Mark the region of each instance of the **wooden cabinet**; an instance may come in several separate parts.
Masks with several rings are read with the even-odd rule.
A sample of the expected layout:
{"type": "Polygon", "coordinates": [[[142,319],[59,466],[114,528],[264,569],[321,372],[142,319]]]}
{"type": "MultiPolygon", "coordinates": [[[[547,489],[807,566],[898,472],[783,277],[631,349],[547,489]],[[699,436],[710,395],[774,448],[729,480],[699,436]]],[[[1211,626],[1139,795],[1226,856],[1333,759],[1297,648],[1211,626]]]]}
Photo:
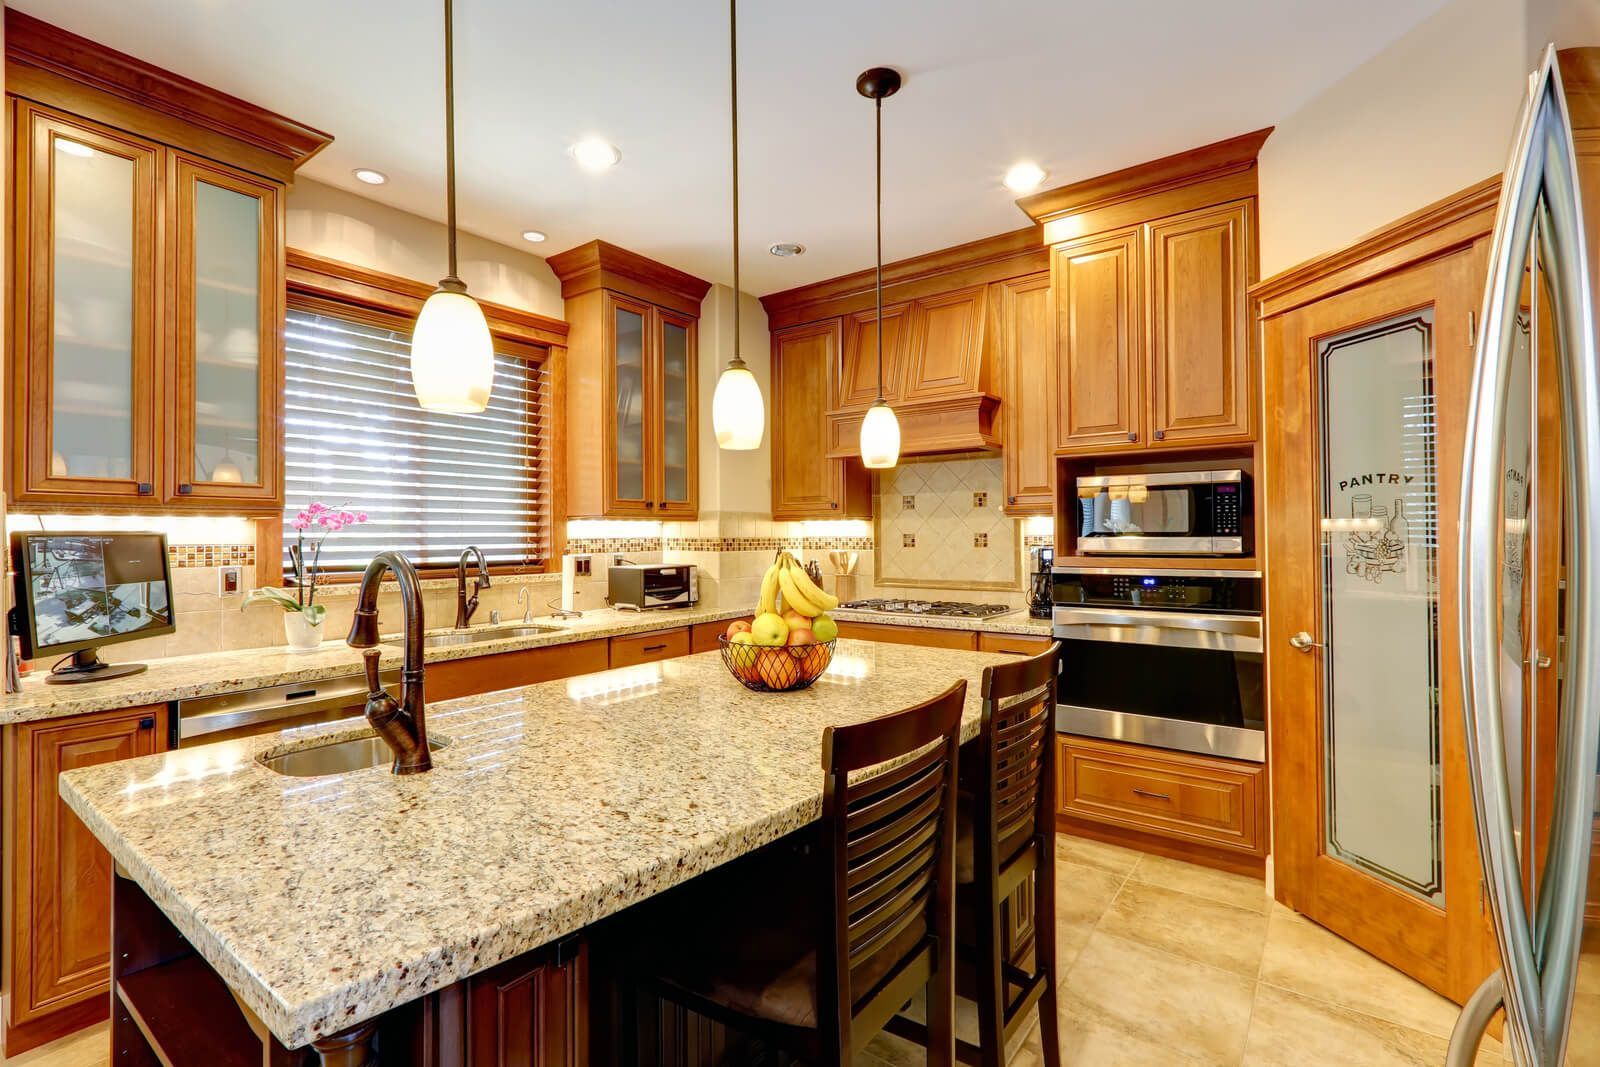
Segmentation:
{"type": "Polygon", "coordinates": [[[1057,371],[1057,450],[1072,452],[1127,448],[1141,441],[1141,391],[1144,359],[1140,296],[1140,236],[1137,228],[1061,244],[1053,252],[1052,278],[1056,304],[1058,358],[1057,371]]]}
{"type": "Polygon", "coordinates": [[[653,662],[688,655],[691,649],[690,632],[687,627],[610,638],[610,667],[615,668],[653,662]]]}
{"type": "Polygon", "coordinates": [[[828,411],[833,379],[838,367],[841,328],[837,319],[774,331],[771,340],[771,438],[773,519],[780,521],[826,518],[871,518],[871,477],[858,461],[828,456],[828,411]]]}
{"type": "MultiPolygon", "coordinates": [[[[843,317],[843,344],[834,410],[866,410],[879,396],[878,335],[879,325],[875,311],[871,309],[843,317]]],[[[892,403],[901,399],[902,369],[905,363],[910,335],[911,303],[902,303],[883,307],[882,395],[892,403]]]]}
{"type": "Polygon", "coordinates": [[[532,648],[525,650],[430,663],[426,667],[426,695],[430,702],[516,687],[606,670],[610,666],[608,641],[603,638],[532,648]]]}
{"type": "Polygon", "coordinates": [[[1252,436],[1254,392],[1252,387],[1247,290],[1253,273],[1254,245],[1249,204],[1237,202],[1177,215],[1145,226],[1148,267],[1149,325],[1148,420],[1151,445],[1185,447],[1250,440],[1252,436]]]}
{"type": "MultiPolygon", "coordinates": [[[[719,637],[726,633],[728,627],[735,620],[728,620],[695,624],[691,629],[690,644],[690,653],[697,653],[720,650],[719,637]]],[[[748,616],[743,619],[748,623],[754,620],[748,616]]]]}
{"type": "Polygon", "coordinates": [[[1056,420],[1056,354],[1053,292],[1048,272],[998,283],[998,313],[1004,385],[1000,411],[1002,420],[1005,511],[1009,514],[1050,514],[1054,505],[1056,420]]]}
{"type": "Polygon", "coordinates": [[[4,985],[8,992],[4,1050],[9,1057],[107,1016],[110,970],[110,914],[113,868],[110,856],[58,796],[57,777],[65,771],[162,751],[168,734],[167,705],[154,705],[5,727],[4,735],[4,985]]]}
{"type": "Polygon", "coordinates": [[[980,631],[977,635],[977,650],[985,652],[1008,653],[1026,656],[1035,656],[1041,654],[1050,646],[1052,638],[1045,636],[1034,636],[980,631]]]}
{"type": "Polygon", "coordinates": [[[989,391],[988,368],[984,359],[986,287],[979,284],[916,300],[912,306],[910,343],[904,359],[904,373],[897,399],[909,404],[989,391]]]}
{"type": "MultiPolygon", "coordinates": [[[[462,1067],[585,1067],[588,1061],[588,1003],[586,954],[581,941],[575,937],[552,948],[514,959],[469,978],[466,982],[467,1041],[462,1067]]],[[[447,1061],[418,1055],[414,1063],[438,1063],[447,1061]]]]}
{"type": "Polygon", "coordinates": [[[844,638],[952,649],[971,650],[977,648],[977,634],[973,631],[846,621],[838,621],[839,637],[844,638]]]}
{"type": "Polygon", "coordinates": [[[1061,736],[1058,741],[1059,814],[1081,823],[1128,832],[1127,842],[1137,847],[1173,845],[1183,858],[1258,873],[1268,846],[1263,765],[1086,738],[1061,736]]]}
{"type": "Polygon", "coordinates": [[[561,285],[570,326],[567,383],[567,509],[570,517],[693,518],[698,511],[698,317],[709,283],[604,242],[596,241],[549,258],[561,285]]]}
{"type": "Polygon", "coordinates": [[[328,142],[326,136],[21,15],[8,11],[7,103],[13,130],[13,261],[10,484],[13,503],[25,509],[177,509],[275,515],[282,507],[284,191],[295,167],[328,142]],[[145,94],[161,85],[160,102],[145,94]]]}

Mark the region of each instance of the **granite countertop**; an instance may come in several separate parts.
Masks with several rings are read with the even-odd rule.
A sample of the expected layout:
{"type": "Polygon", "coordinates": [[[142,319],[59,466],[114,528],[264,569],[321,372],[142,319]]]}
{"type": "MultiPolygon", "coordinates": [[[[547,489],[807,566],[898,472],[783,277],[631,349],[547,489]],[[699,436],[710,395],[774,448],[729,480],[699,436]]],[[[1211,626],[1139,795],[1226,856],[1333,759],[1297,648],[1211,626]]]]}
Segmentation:
{"type": "Polygon", "coordinates": [[[428,774],[396,778],[383,767],[323,778],[283,778],[256,761],[263,753],[361,733],[348,721],[74,770],[60,777],[60,794],[120,864],[285,1046],[299,1047],[575,931],[815,820],[821,801],[820,741],[824,726],[856,722],[930,698],[960,678],[969,682],[963,737],[977,733],[981,670],[1010,656],[840,640],[831,670],[810,689],[786,694],[750,693],[729,675],[715,652],[430,705],[429,734],[451,738],[428,774]]]}
{"type": "MultiPolygon", "coordinates": [[[[340,640],[327,641],[317,650],[299,654],[281,646],[208,653],[152,660],[146,673],[71,686],[47,685],[45,669],[24,676],[21,693],[0,695],[0,725],[240,691],[302,681],[313,681],[361,673],[361,654],[340,640]]],[[[535,618],[533,624],[559,628],[551,633],[427,649],[424,661],[431,663],[730,619],[749,614],[745,609],[692,609],[626,613],[609,608],[585,612],[580,619],[535,618]]],[[[399,667],[401,660],[399,637],[384,640],[381,667],[399,667]]],[[[477,626],[473,630],[494,630],[496,626],[477,626]]],[[[520,625],[513,621],[501,627],[520,625]]]]}
{"type": "Polygon", "coordinates": [[[841,608],[829,613],[838,621],[984,632],[991,632],[1046,637],[1051,636],[1052,624],[1050,619],[1034,619],[1023,609],[985,619],[965,617],[935,616],[920,614],[889,614],[881,612],[852,610],[841,608]]]}

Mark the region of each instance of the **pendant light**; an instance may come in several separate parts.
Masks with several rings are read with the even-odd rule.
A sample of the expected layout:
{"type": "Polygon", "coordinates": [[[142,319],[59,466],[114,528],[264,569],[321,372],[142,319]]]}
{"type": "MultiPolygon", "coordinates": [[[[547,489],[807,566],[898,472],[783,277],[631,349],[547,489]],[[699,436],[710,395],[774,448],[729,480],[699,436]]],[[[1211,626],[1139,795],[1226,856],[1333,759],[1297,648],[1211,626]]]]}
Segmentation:
{"type": "Polygon", "coordinates": [[[457,252],[453,64],[453,0],[444,0],[445,24],[445,104],[448,273],[421,308],[413,332],[411,351],[411,380],[419,404],[423,409],[451,413],[476,413],[486,409],[493,383],[493,345],[484,314],[457,274],[457,252]]]}
{"type": "Polygon", "coordinates": [[[863,464],[868,469],[889,469],[897,465],[900,448],[900,429],[896,415],[884,397],[883,375],[882,268],[882,156],[881,111],[882,100],[898,91],[901,86],[901,77],[897,71],[887,68],[872,68],[861,74],[856,81],[857,92],[875,101],[875,159],[876,261],[875,290],[878,391],[876,400],[868,410],[861,425],[859,447],[863,464]]]}
{"type": "Polygon", "coordinates": [[[764,403],[758,382],[741,357],[740,305],[739,188],[736,0],[729,0],[733,242],[733,355],[719,379],[713,396],[712,411],[713,428],[718,446],[726,450],[754,450],[760,447],[764,429],[764,403]]]}

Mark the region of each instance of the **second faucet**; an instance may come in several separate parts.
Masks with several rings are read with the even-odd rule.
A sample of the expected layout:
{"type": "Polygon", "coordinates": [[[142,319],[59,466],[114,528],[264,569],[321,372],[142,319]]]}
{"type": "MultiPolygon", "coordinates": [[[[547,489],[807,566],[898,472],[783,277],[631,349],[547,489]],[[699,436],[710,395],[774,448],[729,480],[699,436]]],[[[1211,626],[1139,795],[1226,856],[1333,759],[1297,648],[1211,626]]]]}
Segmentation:
{"type": "Polygon", "coordinates": [[[476,546],[468,546],[460,555],[457,566],[457,613],[455,623],[455,629],[467,629],[470,625],[470,620],[479,603],[479,594],[492,585],[485,558],[481,550],[476,546]],[[467,570],[469,557],[475,557],[478,573],[474,581],[474,588],[470,598],[467,593],[467,570]]]}

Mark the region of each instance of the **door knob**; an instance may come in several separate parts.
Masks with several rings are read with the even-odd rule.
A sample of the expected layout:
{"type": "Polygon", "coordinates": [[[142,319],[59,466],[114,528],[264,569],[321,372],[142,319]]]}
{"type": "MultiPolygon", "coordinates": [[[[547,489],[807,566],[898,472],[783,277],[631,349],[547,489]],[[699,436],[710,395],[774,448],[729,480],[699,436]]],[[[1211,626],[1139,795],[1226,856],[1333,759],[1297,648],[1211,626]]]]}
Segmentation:
{"type": "Polygon", "coordinates": [[[1319,643],[1313,640],[1310,634],[1305,631],[1300,631],[1290,637],[1289,642],[1292,647],[1301,652],[1310,652],[1313,648],[1321,647],[1319,643]]]}

